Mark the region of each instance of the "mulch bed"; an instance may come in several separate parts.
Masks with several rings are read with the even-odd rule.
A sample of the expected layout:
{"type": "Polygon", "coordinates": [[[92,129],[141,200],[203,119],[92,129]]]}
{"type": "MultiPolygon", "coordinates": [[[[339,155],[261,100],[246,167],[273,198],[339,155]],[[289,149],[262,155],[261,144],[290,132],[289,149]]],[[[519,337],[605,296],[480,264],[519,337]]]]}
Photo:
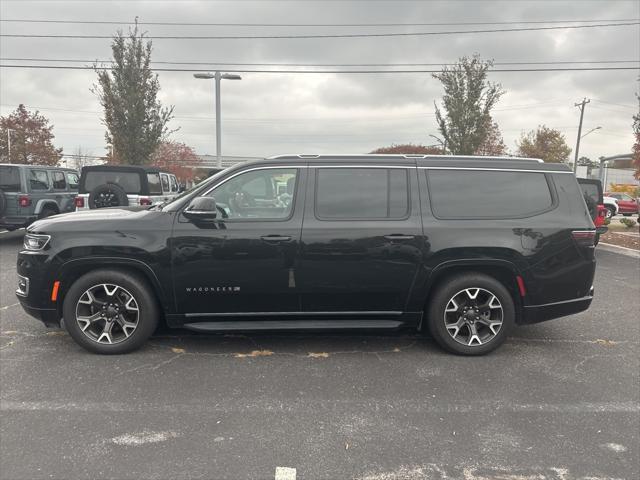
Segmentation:
{"type": "Polygon", "coordinates": [[[637,227],[630,229],[623,233],[613,232],[610,231],[600,237],[600,242],[624,247],[633,249],[640,250],[640,238],[637,227]],[[636,235],[629,235],[633,233],[636,235]]]}

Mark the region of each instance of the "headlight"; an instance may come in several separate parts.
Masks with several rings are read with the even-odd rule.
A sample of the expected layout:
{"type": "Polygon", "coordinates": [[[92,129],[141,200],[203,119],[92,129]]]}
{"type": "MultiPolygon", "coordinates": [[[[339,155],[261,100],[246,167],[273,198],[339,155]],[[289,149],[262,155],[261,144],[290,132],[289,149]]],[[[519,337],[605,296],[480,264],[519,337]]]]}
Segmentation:
{"type": "Polygon", "coordinates": [[[26,250],[35,251],[43,250],[48,243],[51,237],[49,235],[31,234],[25,234],[24,239],[24,247],[26,250]]]}

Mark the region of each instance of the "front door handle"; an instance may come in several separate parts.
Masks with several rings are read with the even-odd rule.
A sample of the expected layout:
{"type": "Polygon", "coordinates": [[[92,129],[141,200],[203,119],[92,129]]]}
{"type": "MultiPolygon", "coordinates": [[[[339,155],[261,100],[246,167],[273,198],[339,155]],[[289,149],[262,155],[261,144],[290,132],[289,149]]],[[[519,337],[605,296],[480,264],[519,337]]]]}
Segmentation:
{"type": "Polygon", "coordinates": [[[413,235],[393,234],[389,235],[385,235],[384,238],[391,241],[412,240],[415,238],[413,235]]]}
{"type": "Polygon", "coordinates": [[[266,235],[268,236],[260,236],[261,240],[266,241],[264,242],[270,243],[287,242],[291,240],[291,236],[270,235],[266,235]]]}

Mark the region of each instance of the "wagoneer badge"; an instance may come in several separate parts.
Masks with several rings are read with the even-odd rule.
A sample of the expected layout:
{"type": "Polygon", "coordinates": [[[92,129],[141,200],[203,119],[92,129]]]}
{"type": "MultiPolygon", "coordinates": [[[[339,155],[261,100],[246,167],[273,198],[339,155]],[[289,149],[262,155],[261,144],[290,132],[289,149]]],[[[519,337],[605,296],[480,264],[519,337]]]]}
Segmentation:
{"type": "Polygon", "coordinates": [[[213,287],[186,287],[185,289],[187,293],[236,293],[241,291],[240,286],[215,286],[213,287]]]}

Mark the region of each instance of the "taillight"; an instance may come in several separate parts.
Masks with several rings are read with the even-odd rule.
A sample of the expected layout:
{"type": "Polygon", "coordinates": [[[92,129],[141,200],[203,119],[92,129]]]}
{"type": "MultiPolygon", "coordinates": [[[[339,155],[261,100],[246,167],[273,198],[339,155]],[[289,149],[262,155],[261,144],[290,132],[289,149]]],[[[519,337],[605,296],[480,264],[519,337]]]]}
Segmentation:
{"type": "Polygon", "coordinates": [[[31,205],[31,199],[26,195],[23,195],[19,196],[18,200],[20,207],[27,207],[31,205]]]}
{"type": "Polygon", "coordinates": [[[85,204],[84,199],[83,197],[75,197],[75,200],[74,200],[76,208],[84,208],[85,204]]]}
{"type": "Polygon", "coordinates": [[[572,232],[572,236],[577,245],[585,247],[594,247],[596,234],[595,230],[576,230],[572,232]]]}
{"type": "Polygon", "coordinates": [[[139,200],[139,204],[142,206],[148,206],[152,204],[151,199],[150,199],[146,197],[140,197],[139,200]]]}

